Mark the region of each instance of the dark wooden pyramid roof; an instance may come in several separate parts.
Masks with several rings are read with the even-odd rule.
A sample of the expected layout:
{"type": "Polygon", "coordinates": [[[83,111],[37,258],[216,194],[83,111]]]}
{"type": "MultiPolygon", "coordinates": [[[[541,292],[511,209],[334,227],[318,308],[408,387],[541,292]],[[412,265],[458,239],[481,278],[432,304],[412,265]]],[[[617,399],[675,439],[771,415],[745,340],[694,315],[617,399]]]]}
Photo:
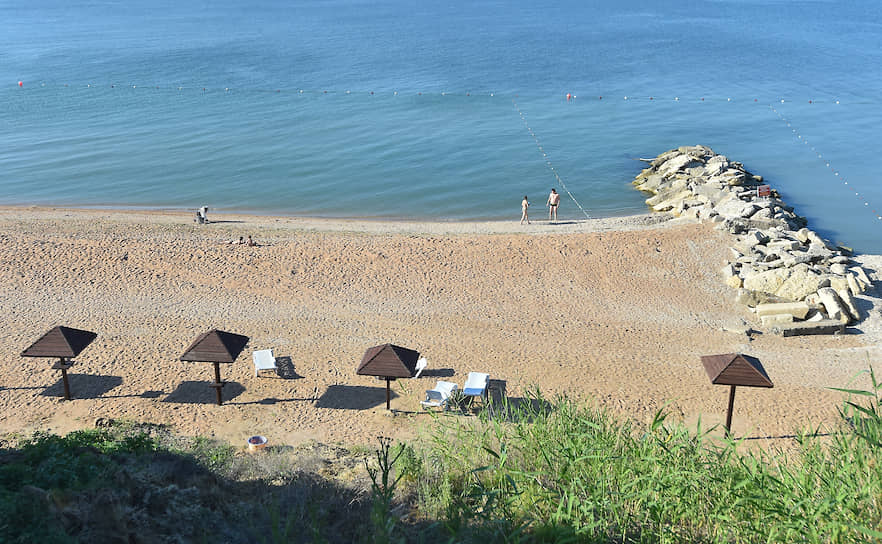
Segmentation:
{"type": "Polygon", "coordinates": [[[416,364],[419,357],[419,352],[406,348],[387,343],[369,348],[365,353],[361,362],[357,369],[357,374],[393,378],[408,378],[413,376],[416,368],[416,364]]]}
{"type": "Polygon", "coordinates": [[[743,354],[731,353],[728,354],[701,356],[702,363],[713,384],[761,387],[774,387],[761,363],[757,358],[743,354]]]}
{"type": "Polygon", "coordinates": [[[20,354],[24,357],[75,357],[97,337],[97,333],[63,326],[55,326],[20,354]]]}
{"type": "Polygon", "coordinates": [[[249,337],[233,333],[213,329],[198,336],[179,359],[183,361],[233,363],[249,341],[249,337]]]}

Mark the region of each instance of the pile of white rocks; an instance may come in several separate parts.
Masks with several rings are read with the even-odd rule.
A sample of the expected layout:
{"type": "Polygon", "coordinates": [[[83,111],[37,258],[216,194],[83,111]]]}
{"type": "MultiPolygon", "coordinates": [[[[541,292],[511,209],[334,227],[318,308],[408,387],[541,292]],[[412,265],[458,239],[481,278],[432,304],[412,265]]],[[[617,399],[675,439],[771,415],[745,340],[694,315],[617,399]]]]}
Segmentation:
{"type": "Polygon", "coordinates": [[[806,220],[798,215],[780,199],[780,195],[763,184],[763,179],[746,171],[743,165],[702,146],[687,146],[663,153],[649,162],[650,166],[642,171],[633,182],[636,188],[652,195],[646,201],[651,210],[718,223],[718,227],[734,235],[728,261],[722,272],[725,283],[737,290],[736,301],[754,309],[764,326],[777,328],[799,321],[851,324],[862,318],[853,297],[871,287],[872,283],[863,269],[849,258],[850,250],[834,245],[806,227],[806,220]],[[758,196],[767,191],[769,196],[758,196]]]}

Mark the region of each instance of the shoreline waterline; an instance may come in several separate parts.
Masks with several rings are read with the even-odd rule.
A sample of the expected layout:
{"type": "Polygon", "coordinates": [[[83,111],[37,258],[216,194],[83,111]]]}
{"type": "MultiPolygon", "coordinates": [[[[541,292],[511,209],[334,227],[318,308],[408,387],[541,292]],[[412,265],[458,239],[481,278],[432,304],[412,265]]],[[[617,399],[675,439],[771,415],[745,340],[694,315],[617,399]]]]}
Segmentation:
{"type": "Polygon", "coordinates": [[[196,209],[178,208],[80,207],[21,205],[0,205],[0,215],[16,214],[36,218],[81,218],[98,217],[131,220],[141,219],[159,223],[198,227],[210,232],[214,230],[240,230],[247,227],[292,230],[340,232],[360,232],[376,234],[564,234],[609,231],[626,231],[660,227],[668,222],[681,223],[689,220],[672,219],[669,214],[653,213],[583,219],[565,219],[550,221],[541,217],[532,219],[531,224],[521,225],[519,219],[474,221],[427,219],[423,220],[364,217],[319,217],[254,213],[242,211],[214,210],[209,207],[208,215],[209,223],[200,226],[194,220],[196,209]]]}

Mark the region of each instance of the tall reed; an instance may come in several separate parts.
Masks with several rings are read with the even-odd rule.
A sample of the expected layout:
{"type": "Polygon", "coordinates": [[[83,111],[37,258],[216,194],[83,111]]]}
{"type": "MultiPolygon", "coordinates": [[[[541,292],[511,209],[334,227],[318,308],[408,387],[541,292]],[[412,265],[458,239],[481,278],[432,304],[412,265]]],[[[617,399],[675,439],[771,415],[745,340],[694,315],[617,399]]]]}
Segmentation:
{"type": "Polygon", "coordinates": [[[873,375],[873,391],[845,391],[871,399],[868,405],[846,400],[841,426],[829,430],[830,439],[822,441],[817,432],[799,434],[794,448],[771,451],[746,450],[736,441],[722,437],[718,429],[690,429],[668,422],[661,410],[647,426],[615,419],[606,412],[560,397],[549,403],[537,392],[526,402],[477,417],[439,416],[422,437],[420,472],[415,478],[419,499],[418,507],[427,519],[439,519],[446,534],[456,541],[535,542],[868,542],[882,538],[882,467],[880,386],[873,375]]]}

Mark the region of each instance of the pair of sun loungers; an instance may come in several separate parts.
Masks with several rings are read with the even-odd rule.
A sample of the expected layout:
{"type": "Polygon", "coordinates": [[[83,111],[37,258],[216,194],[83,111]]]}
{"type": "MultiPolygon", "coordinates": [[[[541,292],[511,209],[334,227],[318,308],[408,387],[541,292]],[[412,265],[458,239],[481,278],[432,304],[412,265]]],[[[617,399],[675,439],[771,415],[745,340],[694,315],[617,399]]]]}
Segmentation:
{"type": "MultiPolygon", "coordinates": [[[[434,389],[426,390],[426,399],[421,401],[421,405],[427,407],[441,407],[446,409],[448,402],[456,391],[458,391],[458,384],[446,381],[438,381],[434,389]]],[[[461,392],[463,396],[470,399],[477,398],[486,399],[489,383],[489,374],[477,372],[470,372],[461,392]]]]}
{"type": "MultiPolygon", "coordinates": [[[[441,407],[446,409],[447,404],[454,392],[459,390],[456,383],[445,381],[438,381],[434,389],[426,390],[426,399],[419,404],[426,407],[441,407]]],[[[489,383],[489,373],[470,372],[462,390],[462,395],[467,398],[477,398],[486,399],[489,383]]],[[[260,371],[277,371],[278,369],[275,358],[271,349],[253,351],[253,360],[255,367],[255,377],[257,377],[260,371]]],[[[423,357],[418,360],[414,377],[418,378],[427,365],[427,360],[423,357]]]]}

